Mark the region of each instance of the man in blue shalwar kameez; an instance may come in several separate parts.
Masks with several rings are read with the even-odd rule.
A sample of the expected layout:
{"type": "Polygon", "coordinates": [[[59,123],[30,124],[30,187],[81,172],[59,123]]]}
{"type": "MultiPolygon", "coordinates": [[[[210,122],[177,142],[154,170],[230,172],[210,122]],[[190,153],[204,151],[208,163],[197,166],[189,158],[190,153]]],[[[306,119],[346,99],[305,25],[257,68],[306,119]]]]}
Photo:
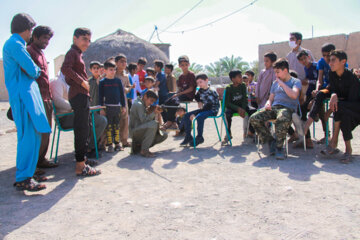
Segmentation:
{"type": "Polygon", "coordinates": [[[18,145],[17,146],[16,171],[16,181],[14,185],[17,190],[39,191],[46,188],[46,186],[37,182],[33,178],[37,163],[41,141],[41,134],[52,132],[48,123],[42,99],[36,79],[40,76],[40,68],[34,63],[26,49],[25,43],[30,40],[32,29],[36,24],[32,18],[27,14],[21,13],[14,16],[11,23],[11,31],[12,35],[5,43],[3,49],[3,61],[5,76],[5,82],[9,95],[9,100],[17,130],[18,145]]]}

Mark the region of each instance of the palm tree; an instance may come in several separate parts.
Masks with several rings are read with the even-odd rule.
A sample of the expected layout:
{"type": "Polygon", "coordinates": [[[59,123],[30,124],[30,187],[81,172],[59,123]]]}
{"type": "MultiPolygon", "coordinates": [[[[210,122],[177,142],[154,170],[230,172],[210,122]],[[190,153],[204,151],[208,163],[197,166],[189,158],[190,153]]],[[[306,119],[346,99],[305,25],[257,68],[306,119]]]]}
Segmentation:
{"type": "Polygon", "coordinates": [[[221,65],[223,68],[224,73],[227,75],[231,70],[238,69],[241,71],[244,71],[249,68],[249,64],[241,59],[243,58],[241,57],[234,57],[234,55],[233,54],[230,58],[228,57],[221,58],[219,61],[220,61],[221,65]]]}
{"type": "Polygon", "coordinates": [[[195,73],[195,74],[203,71],[203,66],[194,62],[189,66],[189,70],[195,73]]]}
{"type": "Polygon", "coordinates": [[[219,77],[223,75],[223,71],[222,66],[220,62],[221,61],[217,61],[213,63],[209,63],[211,64],[205,66],[205,69],[208,75],[212,77],[219,77]]]}
{"type": "Polygon", "coordinates": [[[255,76],[254,81],[257,81],[257,78],[259,74],[259,61],[257,60],[253,60],[255,61],[250,62],[250,68],[255,74],[255,76]]]}

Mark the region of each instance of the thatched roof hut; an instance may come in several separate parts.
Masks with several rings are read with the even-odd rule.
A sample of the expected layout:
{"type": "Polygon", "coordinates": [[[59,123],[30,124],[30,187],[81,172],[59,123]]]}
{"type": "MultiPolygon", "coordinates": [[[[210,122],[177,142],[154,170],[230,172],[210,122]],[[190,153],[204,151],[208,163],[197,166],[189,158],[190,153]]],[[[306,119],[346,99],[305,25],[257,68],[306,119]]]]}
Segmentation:
{"type": "Polygon", "coordinates": [[[169,60],[165,53],[158,48],[154,45],[144,40],[139,38],[133,34],[119,29],[115,32],[99,39],[92,43],[91,44],[87,51],[83,53],[83,58],[88,69],[88,67],[90,62],[95,60],[98,61],[103,62],[110,57],[114,57],[120,53],[122,53],[126,55],[128,59],[128,62],[136,62],[141,57],[145,57],[149,64],[145,67],[153,66],[153,60],[158,59],[162,60],[167,63],[169,60]]]}

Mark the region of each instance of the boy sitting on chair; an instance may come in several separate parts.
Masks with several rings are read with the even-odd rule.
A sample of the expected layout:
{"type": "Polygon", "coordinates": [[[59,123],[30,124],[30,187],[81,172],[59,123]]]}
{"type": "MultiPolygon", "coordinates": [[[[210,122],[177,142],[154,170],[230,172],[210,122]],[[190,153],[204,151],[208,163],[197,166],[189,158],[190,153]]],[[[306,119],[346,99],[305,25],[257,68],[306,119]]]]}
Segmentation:
{"type": "MultiPolygon", "coordinates": [[[[250,111],[248,104],[247,87],[243,80],[242,72],[239,70],[232,70],[229,74],[230,80],[233,82],[226,87],[226,95],[224,100],[225,102],[225,112],[227,124],[228,131],[231,138],[232,138],[231,129],[232,120],[233,114],[238,113],[241,117],[245,119],[246,113],[251,114],[257,110],[250,111]]],[[[226,135],[222,144],[226,144],[229,140],[226,135]]],[[[249,132],[254,133],[253,129],[249,132]]]]}
{"type": "Polygon", "coordinates": [[[269,98],[265,105],[264,109],[261,110],[250,117],[250,122],[259,136],[261,143],[268,143],[270,147],[270,155],[274,155],[276,151],[276,160],[282,160],[286,157],[283,152],[283,144],[286,139],[286,135],[292,120],[292,114],[296,111],[298,104],[298,99],[301,89],[301,81],[290,76],[289,71],[289,62],[285,59],[281,58],[274,63],[274,68],[276,76],[276,79],[272,85],[269,98]],[[266,127],[266,122],[270,120],[276,120],[275,125],[275,134],[276,140],[272,137],[268,127],[266,127]]]}
{"type": "Polygon", "coordinates": [[[198,127],[197,125],[198,134],[195,140],[195,144],[196,146],[204,142],[203,133],[204,123],[205,119],[211,116],[216,116],[220,107],[218,93],[214,90],[210,89],[208,82],[208,76],[204,73],[198,73],[195,78],[197,85],[200,89],[198,91],[195,95],[195,99],[198,103],[200,109],[194,110],[196,111],[189,112],[185,115],[183,119],[185,130],[186,135],[184,141],[179,145],[184,146],[189,144],[192,145],[193,141],[193,136],[191,135],[192,121],[196,116],[198,127]]]}

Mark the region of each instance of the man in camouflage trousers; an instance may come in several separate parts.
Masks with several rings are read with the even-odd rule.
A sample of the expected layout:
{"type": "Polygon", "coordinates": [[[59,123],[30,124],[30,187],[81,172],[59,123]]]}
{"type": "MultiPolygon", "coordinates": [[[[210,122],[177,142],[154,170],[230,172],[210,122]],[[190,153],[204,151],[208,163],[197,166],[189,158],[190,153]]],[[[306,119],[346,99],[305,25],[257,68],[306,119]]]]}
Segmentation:
{"type": "Polygon", "coordinates": [[[292,116],[298,106],[298,99],[301,89],[301,81],[290,76],[289,71],[289,65],[286,59],[279,59],[274,64],[274,68],[277,79],[273,83],[270,92],[270,96],[263,109],[254,114],[250,118],[250,122],[259,136],[261,143],[268,143],[270,147],[270,155],[274,155],[276,152],[276,159],[280,160],[284,160],[283,144],[286,139],[286,135],[291,124],[292,116]],[[274,139],[265,123],[270,120],[276,120],[275,125],[275,139],[274,139]]]}

